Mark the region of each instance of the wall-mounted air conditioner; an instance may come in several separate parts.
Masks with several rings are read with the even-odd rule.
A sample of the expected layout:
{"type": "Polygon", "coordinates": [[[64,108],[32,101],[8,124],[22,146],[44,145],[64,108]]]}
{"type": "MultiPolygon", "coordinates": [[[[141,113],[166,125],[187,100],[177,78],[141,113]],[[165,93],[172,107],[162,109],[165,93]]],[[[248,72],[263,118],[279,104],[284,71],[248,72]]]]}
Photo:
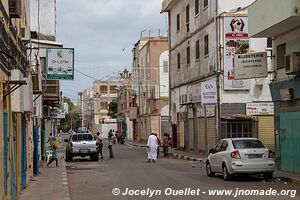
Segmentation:
{"type": "Polygon", "coordinates": [[[35,73],[37,74],[32,74],[32,78],[33,90],[33,94],[38,94],[42,92],[42,83],[41,74],[39,73],[35,73]]]}
{"type": "Polygon", "coordinates": [[[21,30],[21,37],[22,41],[29,41],[31,38],[30,28],[26,26],[24,27],[22,27],[21,30]]]}
{"type": "MultiPolygon", "coordinates": [[[[11,106],[12,112],[24,112],[24,99],[23,86],[20,86],[20,87],[11,93],[11,106]]],[[[19,81],[23,80],[23,74],[18,69],[14,69],[12,70],[11,71],[11,78],[10,76],[11,81],[19,81]]],[[[18,85],[18,83],[15,84],[18,85]]]]}
{"type": "Polygon", "coordinates": [[[285,57],[285,70],[286,74],[299,74],[300,72],[300,52],[291,52],[293,53],[286,54],[285,57]]]}

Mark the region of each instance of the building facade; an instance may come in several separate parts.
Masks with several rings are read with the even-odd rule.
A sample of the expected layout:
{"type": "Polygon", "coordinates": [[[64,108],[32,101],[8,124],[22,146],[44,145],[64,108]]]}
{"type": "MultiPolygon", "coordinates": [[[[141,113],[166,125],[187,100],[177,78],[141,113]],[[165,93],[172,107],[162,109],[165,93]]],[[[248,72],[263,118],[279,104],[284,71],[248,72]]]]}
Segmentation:
{"type": "Polygon", "coordinates": [[[169,93],[168,91],[169,85],[168,76],[169,72],[168,53],[168,39],[164,37],[149,37],[147,38],[141,38],[136,44],[133,50],[133,76],[132,87],[136,94],[136,100],[138,108],[137,127],[137,135],[136,137],[138,141],[146,141],[151,132],[156,132],[160,138],[163,133],[168,132],[169,120],[168,116],[169,104],[168,97],[169,93]]]}
{"type": "Polygon", "coordinates": [[[254,1],[234,1],[216,0],[212,1],[202,0],[164,0],[162,6],[162,12],[167,12],[169,20],[170,84],[170,112],[172,127],[173,146],[204,155],[208,154],[208,149],[213,148],[217,140],[226,137],[260,137],[270,148],[274,147],[274,139],[273,130],[265,131],[265,126],[273,120],[273,111],[267,112],[261,116],[247,112],[247,106],[254,102],[264,104],[272,111],[272,105],[268,83],[272,76],[267,74],[265,78],[258,79],[234,80],[233,58],[235,53],[265,52],[267,45],[267,39],[252,40],[248,38],[248,22],[246,8],[254,1]],[[202,98],[202,90],[205,85],[211,86],[214,93],[212,105],[206,105],[202,98]]]}
{"type": "Polygon", "coordinates": [[[300,163],[298,158],[300,154],[300,137],[299,133],[300,107],[300,97],[299,88],[300,80],[299,76],[300,72],[300,13],[299,15],[300,3],[298,0],[293,0],[281,1],[277,0],[273,1],[269,0],[257,0],[249,9],[249,20],[250,36],[254,38],[261,37],[267,37],[272,38],[272,43],[273,47],[272,52],[272,65],[275,71],[275,79],[271,82],[270,87],[273,100],[275,104],[275,121],[276,155],[277,165],[281,170],[289,172],[300,173],[300,163]],[[265,12],[265,9],[272,10],[272,12],[265,12]]]}

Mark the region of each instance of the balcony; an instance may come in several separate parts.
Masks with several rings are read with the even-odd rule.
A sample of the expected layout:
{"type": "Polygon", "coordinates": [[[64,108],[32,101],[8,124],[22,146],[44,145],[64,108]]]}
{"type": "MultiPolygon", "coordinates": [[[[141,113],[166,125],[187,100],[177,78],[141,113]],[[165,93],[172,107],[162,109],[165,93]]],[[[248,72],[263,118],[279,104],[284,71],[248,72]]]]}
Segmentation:
{"type": "Polygon", "coordinates": [[[165,12],[170,10],[177,1],[178,0],[164,0],[162,3],[162,8],[161,12],[165,12]]]}
{"type": "Polygon", "coordinates": [[[45,88],[46,89],[43,95],[43,99],[45,104],[50,105],[56,105],[60,104],[61,96],[60,89],[60,85],[58,80],[43,80],[43,88],[45,88]]]}
{"type": "Polygon", "coordinates": [[[249,7],[248,13],[249,31],[250,37],[256,37],[254,38],[265,37],[275,37],[289,31],[299,27],[300,17],[300,0],[259,0],[249,7]]]}

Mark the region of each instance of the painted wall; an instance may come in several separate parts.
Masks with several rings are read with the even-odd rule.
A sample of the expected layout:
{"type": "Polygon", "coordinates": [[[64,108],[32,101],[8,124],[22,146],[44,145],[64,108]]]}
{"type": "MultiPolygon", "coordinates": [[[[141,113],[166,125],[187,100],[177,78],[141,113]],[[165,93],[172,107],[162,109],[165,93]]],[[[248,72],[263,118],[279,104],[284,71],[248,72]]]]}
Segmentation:
{"type": "Polygon", "coordinates": [[[41,33],[49,36],[53,36],[56,37],[56,0],[31,0],[30,3],[30,27],[32,31],[40,32],[41,33]],[[39,14],[38,16],[38,12],[39,10],[39,14]]]}
{"type": "Polygon", "coordinates": [[[160,90],[159,92],[161,97],[168,97],[169,95],[169,61],[169,52],[170,51],[166,50],[160,56],[159,72],[160,78],[160,90]],[[168,71],[164,71],[164,63],[168,62],[166,63],[168,63],[167,70],[168,71]]]}

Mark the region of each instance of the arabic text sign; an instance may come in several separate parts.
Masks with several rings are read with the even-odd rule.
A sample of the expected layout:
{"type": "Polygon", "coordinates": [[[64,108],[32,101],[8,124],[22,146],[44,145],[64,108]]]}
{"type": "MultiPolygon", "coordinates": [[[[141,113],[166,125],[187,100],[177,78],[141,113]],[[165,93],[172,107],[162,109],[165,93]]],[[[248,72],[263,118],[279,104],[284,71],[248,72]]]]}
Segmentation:
{"type": "Polygon", "coordinates": [[[73,80],[74,78],[74,49],[72,48],[50,48],[46,49],[46,79],[49,80],[73,80]]]}

